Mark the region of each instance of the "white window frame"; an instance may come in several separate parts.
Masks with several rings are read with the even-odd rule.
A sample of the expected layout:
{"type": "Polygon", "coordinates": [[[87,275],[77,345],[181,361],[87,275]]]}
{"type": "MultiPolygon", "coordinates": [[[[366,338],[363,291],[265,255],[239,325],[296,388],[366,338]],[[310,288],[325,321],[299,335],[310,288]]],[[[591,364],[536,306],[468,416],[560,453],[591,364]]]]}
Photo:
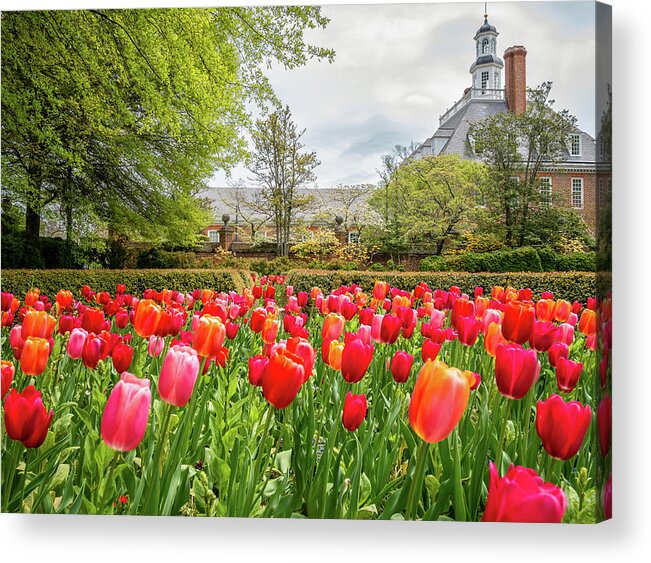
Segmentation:
{"type": "Polygon", "coordinates": [[[490,83],[490,75],[489,71],[482,71],[480,77],[480,83],[482,92],[483,94],[488,87],[489,87],[490,83]],[[485,76],[485,81],[484,79],[485,76]]]}
{"type": "Polygon", "coordinates": [[[497,90],[501,89],[500,88],[500,75],[499,71],[496,71],[494,75],[494,88],[497,90]]]}
{"type": "Polygon", "coordinates": [[[543,205],[551,207],[552,206],[553,188],[553,181],[551,176],[543,176],[539,178],[539,187],[541,195],[541,202],[543,205]],[[545,188],[548,188],[543,191],[543,184],[546,184],[545,188]]]}
{"type": "Polygon", "coordinates": [[[221,242],[220,237],[220,230],[216,229],[210,229],[207,231],[207,235],[211,243],[217,243],[221,242]],[[216,234],[216,240],[213,239],[213,234],[216,234]]]}
{"type": "Polygon", "coordinates": [[[571,207],[575,209],[584,209],[584,178],[580,177],[571,177],[571,207]],[[575,188],[580,188],[579,196],[580,198],[580,205],[576,198],[575,188]]]}
{"type": "Polygon", "coordinates": [[[490,52],[490,42],[488,38],[483,38],[481,44],[481,54],[489,54],[490,52]]]}
{"type": "Polygon", "coordinates": [[[582,156],[582,148],[581,135],[576,133],[570,135],[570,156],[582,156]],[[577,152],[575,152],[575,141],[576,139],[577,152]]]}
{"type": "Polygon", "coordinates": [[[348,237],[347,239],[349,244],[357,244],[361,241],[361,236],[359,232],[355,231],[352,231],[348,232],[348,237]]]}

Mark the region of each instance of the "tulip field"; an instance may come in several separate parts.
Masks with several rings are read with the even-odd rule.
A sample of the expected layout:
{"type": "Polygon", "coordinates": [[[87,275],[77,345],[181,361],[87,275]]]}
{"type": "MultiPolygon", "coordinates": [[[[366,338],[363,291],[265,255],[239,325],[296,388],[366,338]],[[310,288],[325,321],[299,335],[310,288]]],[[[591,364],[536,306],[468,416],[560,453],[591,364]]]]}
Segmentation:
{"type": "Polygon", "coordinates": [[[137,295],[121,284],[111,292],[75,287],[63,288],[55,295],[45,295],[35,287],[24,296],[2,292],[2,512],[35,513],[536,522],[598,522],[611,516],[611,300],[588,295],[572,303],[548,292],[534,296],[528,288],[478,287],[466,294],[457,287],[393,287],[379,279],[368,293],[357,285],[296,291],[280,276],[253,276],[250,285],[239,292],[147,290],[137,295]]]}

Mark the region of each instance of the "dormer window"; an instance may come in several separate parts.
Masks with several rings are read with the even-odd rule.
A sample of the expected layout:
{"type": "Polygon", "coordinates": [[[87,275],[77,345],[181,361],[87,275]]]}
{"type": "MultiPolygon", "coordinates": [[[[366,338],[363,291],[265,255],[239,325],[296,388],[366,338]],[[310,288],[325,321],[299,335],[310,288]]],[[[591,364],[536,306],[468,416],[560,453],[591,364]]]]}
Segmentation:
{"type": "Polygon", "coordinates": [[[581,139],[579,134],[572,134],[570,137],[570,154],[573,156],[581,156],[581,139]]]}

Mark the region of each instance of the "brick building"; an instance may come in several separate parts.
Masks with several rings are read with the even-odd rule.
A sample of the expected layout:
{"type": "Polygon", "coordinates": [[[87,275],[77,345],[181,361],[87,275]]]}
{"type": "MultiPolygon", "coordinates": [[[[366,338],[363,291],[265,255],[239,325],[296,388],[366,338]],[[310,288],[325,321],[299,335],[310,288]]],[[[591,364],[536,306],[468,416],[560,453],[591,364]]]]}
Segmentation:
{"type": "MultiPolygon", "coordinates": [[[[456,154],[464,158],[479,160],[468,134],[470,125],[493,115],[508,111],[524,114],[527,105],[526,78],[526,47],[519,45],[510,47],[504,52],[502,60],[497,54],[497,38],[499,34],[485,14],[484,22],[474,36],[476,57],[469,70],[472,77],[471,86],[466,88],[461,98],[440,116],[438,127],[434,134],[418,146],[410,156],[416,160],[428,155],[456,154]]],[[[551,205],[573,208],[583,219],[593,233],[596,227],[597,206],[603,203],[611,187],[611,177],[610,168],[602,163],[610,155],[605,155],[602,142],[597,143],[591,135],[577,128],[571,135],[569,144],[561,161],[548,164],[539,175],[541,192],[548,197],[551,205]]]]}

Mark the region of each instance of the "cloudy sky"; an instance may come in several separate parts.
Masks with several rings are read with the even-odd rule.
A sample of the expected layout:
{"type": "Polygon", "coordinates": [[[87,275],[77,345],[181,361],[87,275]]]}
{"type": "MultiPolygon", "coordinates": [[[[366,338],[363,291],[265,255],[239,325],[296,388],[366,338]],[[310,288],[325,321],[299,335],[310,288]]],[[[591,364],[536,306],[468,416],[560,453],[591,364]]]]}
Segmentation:
{"type": "MultiPolygon", "coordinates": [[[[273,69],[269,74],[273,87],[284,104],[288,104],[298,125],[306,130],[304,137],[306,148],[315,150],[321,164],[316,170],[319,186],[379,181],[377,170],[382,155],[390,152],[395,145],[409,145],[411,141],[421,142],[436,131],[439,116],[459,98],[470,83],[469,69],[474,59],[474,34],[483,22],[484,3],[434,3],[428,4],[340,5],[323,7],[323,12],[332,19],[326,30],[310,32],[308,37],[311,42],[336,49],[336,57],[332,64],[314,61],[297,70],[273,69]]],[[[594,137],[594,4],[586,2],[489,2],[488,7],[489,20],[498,30],[498,54],[515,43],[527,47],[527,82],[530,87],[550,79],[553,83],[552,94],[557,110],[566,108],[578,118],[579,126],[594,137]]],[[[235,169],[232,178],[245,180],[250,176],[245,169],[235,169]]],[[[215,185],[224,185],[226,177],[219,173],[214,179],[215,185]]]]}

